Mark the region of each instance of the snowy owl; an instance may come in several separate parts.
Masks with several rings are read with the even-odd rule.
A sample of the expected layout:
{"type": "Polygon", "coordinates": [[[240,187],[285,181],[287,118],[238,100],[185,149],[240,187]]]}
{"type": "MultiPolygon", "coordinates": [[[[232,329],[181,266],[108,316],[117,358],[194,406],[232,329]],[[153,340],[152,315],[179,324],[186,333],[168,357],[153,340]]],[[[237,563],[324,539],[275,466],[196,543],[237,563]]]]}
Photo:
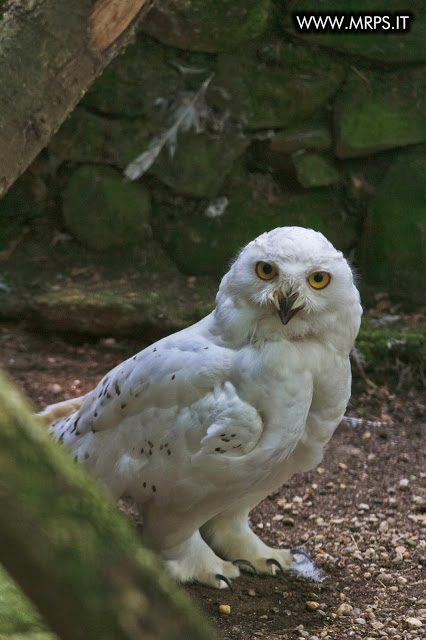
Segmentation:
{"type": "Polygon", "coordinates": [[[144,533],[157,546],[169,571],[181,582],[195,581],[218,588],[227,587],[243,568],[264,574],[294,567],[296,550],[270,548],[255,535],[248,523],[249,511],[296,472],[310,471],[322,461],[324,448],[343,416],[350,395],[351,377],[349,354],[359,329],[362,308],[350,267],[342,255],[320,232],[298,227],[282,227],[263,234],[243,248],[220,283],[214,311],[196,324],[161,340],[114,368],[86,396],[49,406],[42,412],[51,424],[51,431],[98,480],[105,484],[116,499],[130,495],[142,511],[144,533]]]}

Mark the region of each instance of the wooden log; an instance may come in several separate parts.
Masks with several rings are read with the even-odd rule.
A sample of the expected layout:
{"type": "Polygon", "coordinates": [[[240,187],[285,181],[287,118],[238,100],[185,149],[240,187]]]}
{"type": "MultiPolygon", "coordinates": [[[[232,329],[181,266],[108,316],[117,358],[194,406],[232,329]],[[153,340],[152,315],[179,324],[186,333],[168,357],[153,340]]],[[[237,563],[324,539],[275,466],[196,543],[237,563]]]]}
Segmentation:
{"type": "Polygon", "coordinates": [[[47,435],[45,427],[39,424],[22,397],[9,381],[0,372],[0,561],[44,616],[51,628],[64,640],[150,640],[157,639],[184,640],[212,640],[213,634],[187,596],[164,570],[156,554],[142,545],[136,532],[106,494],[65,451],[47,435]]]}
{"type": "Polygon", "coordinates": [[[151,0],[18,0],[12,0],[5,11],[0,22],[0,199],[44,147],[107,64],[126,47],[133,37],[135,27],[152,4],[151,0]]]}

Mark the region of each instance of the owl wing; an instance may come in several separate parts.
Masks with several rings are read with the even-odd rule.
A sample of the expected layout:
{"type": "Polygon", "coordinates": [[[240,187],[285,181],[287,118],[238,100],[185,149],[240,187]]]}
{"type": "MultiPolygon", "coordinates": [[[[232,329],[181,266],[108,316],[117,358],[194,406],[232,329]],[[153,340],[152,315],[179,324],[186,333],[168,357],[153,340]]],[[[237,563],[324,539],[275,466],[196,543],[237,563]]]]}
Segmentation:
{"type": "Polygon", "coordinates": [[[158,423],[158,429],[166,429],[163,417],[167,412],[167,429],[173,424],[186,431],[187,446],[191,455],[222,454],[233,457],[241,456],[253,449],[260,437],[263,427],[262,421],[256,409],[246,402],[241,400],[233,384],[229,381],[233,355],[231,350],[221,347],[191,332],[181,332],[158,342],[114,368],[102,379],[94,390],[86,395],[80,408],[69,416],[61,418],[52,426],[55,435],[69,444],[76,438],[90,432],[108,431],[117,428],[127,419],[137,416],[142,430],[158,423]]]}

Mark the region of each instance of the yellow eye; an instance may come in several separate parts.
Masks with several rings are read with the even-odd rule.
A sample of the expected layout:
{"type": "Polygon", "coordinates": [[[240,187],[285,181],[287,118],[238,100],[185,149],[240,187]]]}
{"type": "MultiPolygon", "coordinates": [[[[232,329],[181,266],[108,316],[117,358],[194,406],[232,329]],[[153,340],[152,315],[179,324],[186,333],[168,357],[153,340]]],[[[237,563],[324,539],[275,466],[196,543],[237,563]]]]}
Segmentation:
{"type": "Polygon", "coordinates": [[[308,281],[311,286],[316,289],[322,289],[326,287],[329,283],[332,277],[327,272],[319,271],[313,273],[308,277],[308,281]]]}
{"type": "Polygon", "coordinates": [[[268,280],[272,279],[276,274],[277,276],[278,271],[276,267],[266,262],[261,261],[256,264],[256,272],[259,277],[264,280],[268,280]]]}

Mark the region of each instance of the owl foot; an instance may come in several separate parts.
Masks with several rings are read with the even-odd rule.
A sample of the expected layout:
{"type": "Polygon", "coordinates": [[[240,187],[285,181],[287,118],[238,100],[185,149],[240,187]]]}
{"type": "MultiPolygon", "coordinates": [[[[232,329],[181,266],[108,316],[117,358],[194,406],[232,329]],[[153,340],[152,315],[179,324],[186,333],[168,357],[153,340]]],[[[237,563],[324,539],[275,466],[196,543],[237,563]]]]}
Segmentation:
{"type": "Polygon", "coordinates": [[[309,553],[302,549],[298,548],[292,548],[290,550],[294,557],[296,555],[301,555],[305,557],[309,560],[311,560],[311,557],[309,553]]]}
{"type": "Polygon", "coordinates": [[[221,574],[217,574],[216,577],[217,580],[225,582],[226,584],[229,588],[232,593],[233,591],[233,589],[231,581],[225,576],[221,574]]]}
{"type": "Polygon", "coordinates": [[[227,588],[232,589],[231,579],[240,576],[240,569],[231,562],[223,560],[217,556],[201,537],[198,531],[193,536],[184,542],[172,548],[161,551],[168,571],[180,582],[185,583],[197,582],[212,587],[220,589],[227,588]]]}
{"type": "Polygon", "coordinates": [[[240,570],[230,562],[223,561],[218,558],[213,562],[210,560],[208,564],[192,558],[187,561],[166,560],[166,566],[170,573],[181,583],[191,583],[195,582],[219,589],[224,589],[228,588],[233,591],[231,579],[240,576],[240,570]]]}
{"type": "Polygon", "coordinates": [[[238,559],[233,561],[232,560],[232,564],[238,566],[242,565],[243,567],[245,566],[249,567],[249,568],[254,575],[257,575],[257,571],[253,564],[250,561],[242,559],[238,559]]]}
{"type": "Polygon", "coordinates": [[[277,571],[275,571],[274,576],[277,572],[281,572],[283,574],[284,574],[284,570],[280,562],[276,560],[273,558],[269,558],[266,560],[266,564],[271,567],[275,567],[279,570],[277,571]]]}

